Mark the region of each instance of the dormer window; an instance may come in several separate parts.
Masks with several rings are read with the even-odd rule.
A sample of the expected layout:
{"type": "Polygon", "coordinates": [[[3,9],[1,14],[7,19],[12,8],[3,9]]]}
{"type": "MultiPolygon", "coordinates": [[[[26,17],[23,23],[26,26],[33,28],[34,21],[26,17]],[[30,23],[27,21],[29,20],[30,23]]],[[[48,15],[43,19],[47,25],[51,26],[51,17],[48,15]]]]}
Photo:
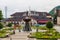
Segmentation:
{"type": "Polygon", "coordinates": [[[46,16],[45,12],[44,14],[43,12],[43,16],[46,16]]]}
{"type": "Polygon", "coordinates": [[[25,14],[22,15],[25,16],[26,16],[26,12],[25,14]]]}

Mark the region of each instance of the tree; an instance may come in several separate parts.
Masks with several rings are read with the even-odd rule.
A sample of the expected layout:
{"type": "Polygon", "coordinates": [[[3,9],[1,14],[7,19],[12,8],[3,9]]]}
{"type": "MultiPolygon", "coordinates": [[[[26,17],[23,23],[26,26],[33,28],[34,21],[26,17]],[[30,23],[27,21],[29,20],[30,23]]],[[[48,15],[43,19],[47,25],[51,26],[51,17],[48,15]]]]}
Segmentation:
{"type": "Polygon", "coordinates": [[[0,9],[0,22],[3,18],[2,11],[0,9]]]}
{"type": "MultiPolygon", "coordinates": [[[[47,31],[50,33],[50,29],[54,28],[53,27],[53,23],[49,21],[50,22],[47,22],[46,26],[49,30],[47,31]]],[[[50,35],[50,34],[46,34],[49,35],[50,35]]]]}
{"type": "Polygon", "coordinates": [[[8,23],[7,27],[8,25],[8,27],[12,27],[12,23],[8,23]]]}
{"type": "Polygon", "coordinates": [[[0,29],[4,28],[3,27],[2,23],[0,23],[0,29]]]}
{"type": "Polygon", "coordinates": [[[53,28],[53,23],[49,21],[48,23],[47,21],[46,27],[49,29],[53,28]]]}

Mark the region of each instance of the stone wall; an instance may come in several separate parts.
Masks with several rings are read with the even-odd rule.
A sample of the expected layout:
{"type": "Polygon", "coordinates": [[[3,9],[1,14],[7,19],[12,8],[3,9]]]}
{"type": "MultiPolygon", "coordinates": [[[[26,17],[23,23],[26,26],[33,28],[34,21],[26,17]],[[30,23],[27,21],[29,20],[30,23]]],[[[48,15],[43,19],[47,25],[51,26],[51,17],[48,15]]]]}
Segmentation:
{"type": "Polygon", "coordinates": [[[57,17],[57,24],[60,25],[60,17],[57,17]]]}

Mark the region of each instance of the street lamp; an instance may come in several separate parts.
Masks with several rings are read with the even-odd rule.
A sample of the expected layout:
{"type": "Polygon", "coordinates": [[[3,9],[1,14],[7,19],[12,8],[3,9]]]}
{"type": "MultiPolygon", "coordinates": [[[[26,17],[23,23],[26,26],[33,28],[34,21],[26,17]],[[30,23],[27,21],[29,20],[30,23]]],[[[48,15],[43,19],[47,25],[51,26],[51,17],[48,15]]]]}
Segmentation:
{"type": "Polygon", "coordinates": [[[36,32],[38,32],[38,30],[39,24],[34,25],[36,26],[36,32]]]}

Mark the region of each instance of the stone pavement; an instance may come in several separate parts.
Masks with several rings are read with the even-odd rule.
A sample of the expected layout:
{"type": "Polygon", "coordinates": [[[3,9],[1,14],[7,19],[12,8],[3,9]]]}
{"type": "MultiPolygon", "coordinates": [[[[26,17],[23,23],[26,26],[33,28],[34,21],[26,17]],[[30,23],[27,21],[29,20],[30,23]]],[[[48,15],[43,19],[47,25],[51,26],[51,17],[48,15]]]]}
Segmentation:
{"type": "Polygon", "coordinates": [[[9,36],[13,39],[11,40],[27,40],[27,36],[30,34],[26,32],[19,32],[21,33],[16,33],[15,35],[9,36]]]}
{"type": "MultiPolygon", "coordinates": [[[[60,33],[60,26],[56,25],[54,27],[56,30],[57,31],[60,33]]],[[[58,40],[60,40],[59,38],[58,40]]]]}
{"type": "Polygon", "coordinates": [[[34,39],[29,38],[26,36],[28,36],[30,32],[18,32],[18,30],[16,30],[16,34],[12,35],[9,35],[11,36],[7,38],[3,38],[1,39],[0,37],[0,40],[36,40],[34,39]]]}
{"type": "Polygon", "coordinates": [[[57,30],[56,31],[60,32],[60,26],[56,25],[53,27],[57,30]]]}

